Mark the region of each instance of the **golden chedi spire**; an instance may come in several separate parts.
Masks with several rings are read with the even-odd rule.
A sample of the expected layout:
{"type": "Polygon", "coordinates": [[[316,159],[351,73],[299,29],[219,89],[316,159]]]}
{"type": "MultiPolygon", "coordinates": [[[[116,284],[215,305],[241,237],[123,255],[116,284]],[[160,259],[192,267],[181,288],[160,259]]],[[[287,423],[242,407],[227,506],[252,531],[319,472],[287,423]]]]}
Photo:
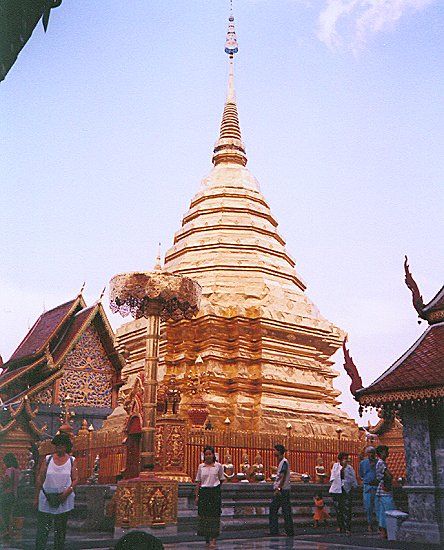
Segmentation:
{"type": "MultiPolygon", "coordinates": [[[[174,372],[179,380],[186,380],[190,362],[200,355],[209,374],[206,398],[213,424],[219,429],[227,416],[233,420],[233,429],[285,434],[286,426],[290,421],[295,434],[335,435],[338,426],[346,436],[356,433],[356,425],[338,406],[338,392],[332,385],[337,374],[332,368],[331,357],[342,344],[345,333],[324,317],[305,293],[306,287],[295,269],[295,263],[287,251],[275,220],[255,178],[246,167],[247,159],[242,141],[234,90],[233,58],[238,50],[233,17],[230,16],[225,52],[229,55],[229,83],[219,136],[214,149],[212,169],[193,198],[179,230],[175,233],[173,245],[165,254],[164,270],[193,278],[202,286],[202,298],[199,313],[195,319],[166,325],[161,347],[161,363],[168,375],[174,372]]],[[[137,337],[137,326],[129,330],[123,327],[118,332],[120,342],[130,348],[135,362],[144,358],[137,337]]],[[[181,409],[186,412],[191,400],[184,387],[181,409]]]]}
{"type": "Polygon", "coordinates": [[[229,56],[229,68],[228,91],[223,113],[219,138],[215,144],[213,158],[212,160],[214,165],[224,162],[230,162],[244,166],[247,164],[247,159],[245,149],[241,139],[241,133],[238,115],[234,85],[234,56],[238,51],[237,40],[234,25],[234,18],[232,13],[229,18],[229,24],[226,41],[225,51],[229,56]]]}

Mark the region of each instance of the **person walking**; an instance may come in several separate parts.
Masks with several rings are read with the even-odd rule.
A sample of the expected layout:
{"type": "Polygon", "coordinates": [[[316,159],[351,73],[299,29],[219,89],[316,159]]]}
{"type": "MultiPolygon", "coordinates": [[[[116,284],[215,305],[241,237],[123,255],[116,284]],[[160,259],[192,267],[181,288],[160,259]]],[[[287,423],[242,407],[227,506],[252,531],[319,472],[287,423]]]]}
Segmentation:
{"type": "Polygon", "coordinates": [[[393,477],[387,466],[386,461],[389,455],[389,447],[385,445],[381,445],[376,448],[376,454],[378,458],[375,469],[376,480],[378,483],[375,500],[375,505],[381,537],[387,539],[386,520],[385,512],[396,509],[393,497],[393,477]]]}
{"type": "Polygon", "coordinates": [[[196,476],[195,501],[198,507],[198,528],[197,535],[205,537],[207,548],[216,548],[216,540],[220,533],[220,520],[222,503],[221,494],[221,485],[225,478],[222,465],[216,461],[216,457],[214,449],[211,445],[204,448],[204,462],[199,465],[196,476]]]}
{"type": "Polygon", "coordinates": [[[349,463],[349,454],[345,452],[339,452],[337,461],[332,467],[330,479],[331,484],[329,492],[332,496],[337,519],[338,529],[341,533],[351,534],[352,505],[353,499],[353,489],[358,486],[354,469],[349,463]]]}
{"type": "Polygon", "coordinates": [[[376,449],[372,446],[368,446],[365,450],[366,458],[361,461],[359,465],[359,476],[363,483],[363,502],[367,520],[367,526],[368,532],[372,532],[373,518],[375,511],[375,499],[378,482],[376,480],[376,449]]]}
{"type": "Polygon", "coordinates": [[[3,462],[6,468],[6,469],[1,480],[1,494],[0,505],[2,521],[2,536],[7,539],[11,537],[12,533],[12,519],[15,505],[17,501],[19,480],[20,480],[20,470],[16,456],[12,453],[6,453],[3,458],[3,462]]]}
{"type": "Polygon", "coordinates": [[[294,529],[291,506],[290,496],[291,492],[290,477],[290,468],[288,460],[285,456],[286,450],[283,445],[278,444],[274,446],[275,451],[274,455],[278,463],[276,478],[273,484],[273,498],[270,505],[269,514],[269,532],[271,536],[276,536],[279,534],[278,519],[278,512],[281,507],[284,518],[284,528],[287,536],[291,537],[294,536],[294,529]]]}
{"type": "Polygon", "coordinates": [[[72,442],[67,434],[59,434],[53,438],[52,443],[55,448],[55,452],[46,456],[40,467],[36,483],[36,489],[35,504],[38,509],[36,543],[35,550],[45,550],[50,529],[54,521],[54,550],[64,550],[68,514],[74,507],[75,496],[74,491],[78,481],[78,473],[75,458],[70,455],[72,448],[72,442]]]}

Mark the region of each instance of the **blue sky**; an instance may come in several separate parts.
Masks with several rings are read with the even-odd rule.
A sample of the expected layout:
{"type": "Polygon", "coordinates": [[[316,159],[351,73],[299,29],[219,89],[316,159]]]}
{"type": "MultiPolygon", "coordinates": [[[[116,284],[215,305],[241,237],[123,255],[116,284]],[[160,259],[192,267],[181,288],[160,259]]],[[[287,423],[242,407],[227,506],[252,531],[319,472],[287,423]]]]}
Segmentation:
{"type": "MultiPolygon", "coordinates": [[[[403,257],[406,252],[426,301],[441,287],[443,278],[443,171],[444,5],[434,0],[238,0],[234,2],[239,51],[236,61],[236,87],[240,119],[251,171],[257,177],[308,291],[323,314],[348,332],[352,356],[360,368],[365,383],[369,383],[410,346],[426,327],[418,325],[403,278],[403,257]]],[[[113,0],[80,3],[66,0],[52,12],[47,35],[39,25],[0,88],[2,153],[0,158],[2,219],[0,277],[0,352],[6,360],[45,305],[48,309],[74,296],[85,279],[87,301],[94,302],[113,273],[153,267],[158,242],[167,250],[195,191],[211,166],[211,150],[217,135],[226,90],[227,62],[223,51],[228,12],[226,0],[152,2],[134,1],[126,6],[113,0]]],[[[357,410],[347,391],[348,379],[342,374],[337,382],[346,410],[355,415],[357,410]]],[[[338,352],[336,370],[341,370],[342,355],[338,352]]],[[[113,316],[114,327],[122,321],[113,316]]]]}

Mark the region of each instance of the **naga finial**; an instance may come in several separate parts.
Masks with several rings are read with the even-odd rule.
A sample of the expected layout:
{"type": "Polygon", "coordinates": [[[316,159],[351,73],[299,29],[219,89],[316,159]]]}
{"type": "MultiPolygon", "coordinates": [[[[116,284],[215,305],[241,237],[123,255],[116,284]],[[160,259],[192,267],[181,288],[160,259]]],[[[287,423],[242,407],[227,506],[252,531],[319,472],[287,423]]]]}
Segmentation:
{"type": "Polygon", "coordinates": [[[413,305],[418,314],[419,318],[426,319],[423,309],[424,309],[424,302],[421,294],[419,290],[418,286],[411,273],[409,269],[408,261],[408,257],[405,256],[404,264],[405,278],[405,282],[407,286],[410,290],[412,294],[412,299],[413,305]]]}
{"type": "Polygon", "coordinates": [[[350,355],[349,351],[346,346],[347,338],[346,336],[341,347],[343,347],[344,359],[344,368],[347,373],[351,379],[350,391],[354,397],[359,389],[363,389],[363,384],[357,368],[353,361],[352,357],[350,355]]]}

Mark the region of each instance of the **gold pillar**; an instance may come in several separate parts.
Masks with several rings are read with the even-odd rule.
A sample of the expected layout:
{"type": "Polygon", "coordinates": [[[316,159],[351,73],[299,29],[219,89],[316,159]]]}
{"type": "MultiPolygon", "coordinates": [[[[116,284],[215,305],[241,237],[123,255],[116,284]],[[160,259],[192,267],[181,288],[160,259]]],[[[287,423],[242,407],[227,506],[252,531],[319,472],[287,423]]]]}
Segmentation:
{"type": "Polygon", "coordinates": [[[157,315],[150,315],[147,320],[146,348],[144,370],[143,414],[142,436],[141,447],[141,472],[153,471],[155,460],[155,452],[154,445],[155,439],[156,419],[158,354],[160,334],[160,317],[157,315]]]}
{"type": "MultiPolygon", "coordinates": [[[[112,311],[119,312],[124,316],[130,313],[136,318],[147,317],[146,347],[143,382],[141,461],[141,472],[139,478],[118,482],[116,494],[116,511],[115,536],[130,528],[148,528],[177,523],[177,503],[178,497],[177,480],[156,478],[153,472],[155,462],[157,373],[160,330],[160,320],[192,318],[198,311],[201,294],[201,287],[191,279],[158,271],[152,272],[139,272],[116,275],[110,282],[110,306],[112,311]]],[[[183,448],[182,436],[177,425],[171,433],[171,445],[183,448]]]]}

